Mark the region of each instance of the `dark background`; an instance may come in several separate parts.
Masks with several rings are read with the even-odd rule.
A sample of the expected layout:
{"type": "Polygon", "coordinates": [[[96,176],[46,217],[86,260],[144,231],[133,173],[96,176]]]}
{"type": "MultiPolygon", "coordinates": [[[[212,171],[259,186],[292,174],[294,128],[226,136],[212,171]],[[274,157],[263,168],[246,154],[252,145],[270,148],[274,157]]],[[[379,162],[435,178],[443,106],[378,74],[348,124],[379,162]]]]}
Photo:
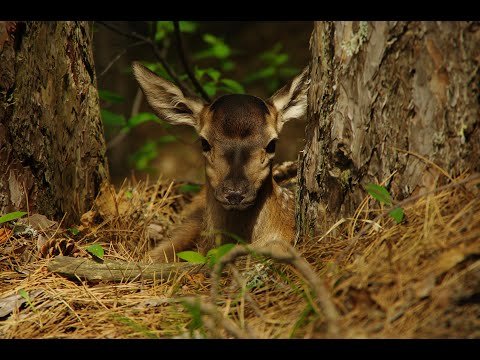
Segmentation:
{"type": "MultiPolygon", "coordinates": [[[[257,82],[249,86],[242,83],[242,78],[263,66],[259,54],[274,47],[279,41],[282,45],[282,52],[287,53],[289,57],[287,64],[300,70],[309,63],[309,39],[314,25],[311,21],[206,21],[197,23],[198,27],[194,34],[186,34],[182,36],[187,57],[205,46],[200,35],[207,33],[220,37],[233,49],[237,50],[232,58],[237,64],[234,71],[227,73],[229,77],[244,85],[246,92],[264,98],[271,95],[266,86],[257,82]]],[[[123,103],[109,105],[108,110],[121,114],[126,118],[130,117],[139,88],[130,71],[131,62],[136,60],[157,61],[148,45],[127,47],[136,41],[115,32],[96,22],[94,28],[94,52],[99,88],[117,93],[125,99],[123,103]],[[106,67],[126,49],[123,55],[105,72],[106,67]]],[[[199,182],[203,182],[203,161],[193,128],[177,126],[168,131],[179,137],[178,141],[162,145],[158,148],[159,156],[151,162],[154,170],[149,172],[149,177],[154,180],[158,175],[166,178],[199,182]]],[[[112,146],[112,141],[119,132],[106,127],[106,134],[110,172],[113,183],[118,185],[133,173],[137,179],[145,178],[146,172],[133,171],[130,157],[146,140],[160,136],[166,132],[161,126],[153,123],[146,123],[137,127],[130,133],[112,146]]],[[[305,125],[304,121],[288,122],[282,132],[277,149],[276,161],[295,160],[303,146],[304,131],[305,125]]],[[[134,32],[148,35],[148,26],[146,22],[111,22],[125,33],[134,32]]],[[[176,69],[181,69],[175,45],[171,44],[167,58],[169,63],[176,69]]],[[[139,112],[152,112],[142,96],[139,112]]],[[[191,61],[192,67],[196,63],[191,61]]]]}

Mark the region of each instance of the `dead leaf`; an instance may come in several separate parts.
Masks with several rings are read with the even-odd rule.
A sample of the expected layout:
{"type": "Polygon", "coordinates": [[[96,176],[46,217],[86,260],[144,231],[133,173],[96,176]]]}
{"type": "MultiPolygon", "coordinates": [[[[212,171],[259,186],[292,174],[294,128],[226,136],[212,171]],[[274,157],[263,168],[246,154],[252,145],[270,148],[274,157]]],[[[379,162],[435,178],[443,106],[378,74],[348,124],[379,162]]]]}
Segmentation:
{"type": "Polygon", "coordinates": [[[6,241],[10,236],[12,232],[13,231],[7,228],[0,228],[0,244],[6,241]]]}
{"type": "Polygon", "coordinates": [[[93,210],[91,210],[86,212],[81,216],[80,223],[81,223],[77,228],[79,232],[84,231],[82,230],[90,228],[95,224],[94,219],[97,214],[97,212],[93,210]]]}
{"type": "Polygon", "coordinates": [[[18,220],[17,223],[21,225],[27,226],[29,225],[35,230],[40,231],[44,231],[52,229],[58,227],[58,223],[55,221],[49,220],[46,216],[39,214],[33,214],[28,217],[23,218],[18,220]]]}
{"type": "Polygon", "coordinates": [[[100,194],[95,201],[95,205],[100,215],[104,218],[115,217],[120,216],[124,216],[131,205],[130,201],[125,194],[126,190],[122,188],[117,195],[114,186],[108,183],[104,183],[101,189],[100,194]]]}

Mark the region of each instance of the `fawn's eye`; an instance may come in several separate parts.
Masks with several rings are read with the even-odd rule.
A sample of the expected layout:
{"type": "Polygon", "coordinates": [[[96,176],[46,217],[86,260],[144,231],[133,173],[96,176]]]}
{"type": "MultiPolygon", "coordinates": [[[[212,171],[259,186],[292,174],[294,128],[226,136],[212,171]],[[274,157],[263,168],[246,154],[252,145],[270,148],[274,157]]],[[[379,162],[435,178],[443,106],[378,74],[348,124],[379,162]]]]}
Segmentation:
{"type": "Polygon", "coordinates": [[[274,140],[271,140],[265,149],[267,153],[271,154],[275,152],[276,145],[277,139],[272,139],[274,140]]]}
{"type": "Polygon", "coordinates": [[[205,152],[209,152],[211,150],[211,146],[206,139],[202,138],[201,137],[201,142],[202,150],[205,152]]]}

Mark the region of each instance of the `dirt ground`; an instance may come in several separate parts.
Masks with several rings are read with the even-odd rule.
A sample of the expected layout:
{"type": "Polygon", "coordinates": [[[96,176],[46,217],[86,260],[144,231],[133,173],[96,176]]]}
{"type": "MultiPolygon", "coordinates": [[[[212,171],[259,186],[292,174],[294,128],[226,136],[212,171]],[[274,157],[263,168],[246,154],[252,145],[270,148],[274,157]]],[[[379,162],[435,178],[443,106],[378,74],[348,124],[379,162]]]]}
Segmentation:
{"type": "Polygon", "coordinates": [[[193,272],[182,263],[163,277],[163,281],[140,276],[119,278],[115,281],[87,280],[78,275],[68,277],[48,270],[58,254],[94,263],[86,248],[93,244],[101,245],[105,261],[150,265],[146,252],[172,231],[172,226],[180,220],[180,211],[191,198],[191,187],[161,179],[151,184],[129,180],[118,191],[106,184],[90,212],[85,213],[77,227],[67,229],[39,214],[30,214],[20,220],[0,224],[0,338],[243,338],[480,338],[480,175],[463,174],[445,186],[432,189],[428,193],[402,202],[406,218],[397,225],[377,201],[367,196],[354,215],[331,224],[326,215],[318,221],[321,236],[297,243],[293,260],[281,263],[273,256],[243,256],[226,266],[220,279],[207,267],[193,272]]]}

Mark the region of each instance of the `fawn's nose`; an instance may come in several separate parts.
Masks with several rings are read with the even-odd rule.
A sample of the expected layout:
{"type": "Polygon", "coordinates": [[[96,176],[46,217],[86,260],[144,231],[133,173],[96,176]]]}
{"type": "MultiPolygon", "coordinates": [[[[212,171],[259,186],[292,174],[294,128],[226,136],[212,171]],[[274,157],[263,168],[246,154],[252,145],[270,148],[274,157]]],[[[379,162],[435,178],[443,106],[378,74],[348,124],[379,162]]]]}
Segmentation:
{"type": "Polygon", "coordinates": [[[230,204],[232,205],[236,205],[240,204],[245,197],[244,194],[244,192],[240,190],[226,189],[225,192],[225,197],[230,204]]]}

